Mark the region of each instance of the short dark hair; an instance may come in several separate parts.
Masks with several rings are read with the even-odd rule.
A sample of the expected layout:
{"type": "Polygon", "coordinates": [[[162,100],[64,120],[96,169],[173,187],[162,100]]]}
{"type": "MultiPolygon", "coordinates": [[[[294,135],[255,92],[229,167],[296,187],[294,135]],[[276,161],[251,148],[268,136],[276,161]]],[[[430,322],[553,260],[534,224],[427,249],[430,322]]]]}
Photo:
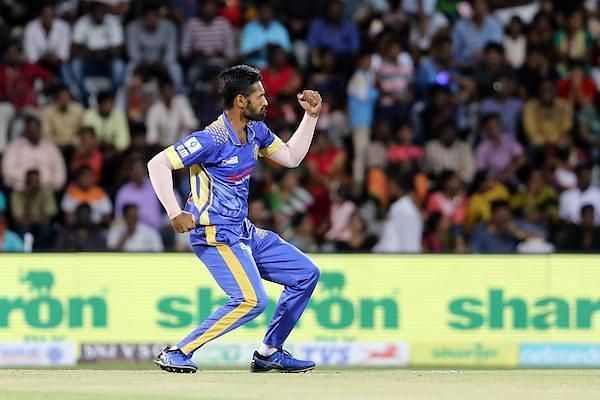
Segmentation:
{"type": "Polygon", "coordinates": [[[595,212],[595,209],[593,205],[591,204],[587,204],[587,203],[583,205],[580,210],[580,216],[582,216],[587,212],[595,212]]]}
{"type": "Polygon", "coordinates": [[[126,203],[123,207],[123,215],[127,214],[129,211],[130,210],[134,209],[137,210],[138,208],[137,204],[133,203],[126,203]]]}
{"type": "Polygon", "coordinates": [[[40,173],[38,169],[30,169],[26,171],[26,179],[33,175],[40,175],[40,173]]]}
{"type": "Polygon", "coordinates": [[[492,213],[494,213],[500,209],[503,208],[510,208],[509,206],[509,202],[505,200],[494,200],[492,201],[491,202],[491,209],[492,213]]]}
{"type": "Polygon", "coordinates": [[[98,94],[97,97],[97,101],[98,105],[99,105],[105,101],[109,100],[114,101],[114,94],[112,91],[106,90],[108,91],[103,91],[98,94]]]}
{"type": "Polygon", "coordinates": [[[387,168],[387,175],[389,180],[397,185],[403,192],[408,193],[412,192],[414,189],[414,175],[413,171],[409,170],[399,170],[393,167],[387,168]]]}
{"type": "Polygon", "coordinates": [[[484,113],[480,118],[480,126],[485,126],[489,122],[492,120],[502,121],[499,113],[495,112],[484,113]]]}
{"type": "Polygon", "coordinates": [[[229,109],[233,107],[233,101],[237,95],[249,96],[252,91],[252,85],[262,80],[262,76],[259,70],[247,65],[236,65],[222,72],[219,76],[219,95],[225,109],[229,109]]]}
{"type": "Polygon", "coordinates": [[[485,45],[484,50],[484,54],[486,54],[490,52],[495,51],[501,54],[505,53],[504,47],[502,44],[495,42],[490,42],[485,45]]]}

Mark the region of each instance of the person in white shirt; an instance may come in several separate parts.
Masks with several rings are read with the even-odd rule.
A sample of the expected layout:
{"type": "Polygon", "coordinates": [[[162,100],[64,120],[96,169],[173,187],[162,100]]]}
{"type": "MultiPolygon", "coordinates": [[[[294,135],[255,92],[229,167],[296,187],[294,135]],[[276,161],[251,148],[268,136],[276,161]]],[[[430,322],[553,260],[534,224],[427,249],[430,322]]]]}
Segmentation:
{"type": "Polygon", "coordinates": [[[146,224],[139,222],[137,205],[129,203],[124,206],[123,215],[123,220],[117,222],[110,228],[107,238],[107,247],[112,250],[131,252],[159,252],[164,250],[164,246],[162,240],[158,231],[146,224]]]}
{"type": "Polygon", "coordinates": [[[37,63],[46,68],[52,71],[56,74],[60,74],[63,80],[67,84],[72,83],[68,62],[70,56],[71,36],[71,32],[69,24],[61,19],[55,18],[54,6],[50,3],[46,3],[41,7],[38,18],[31,21],[26,25],[23,40],[23,46],[27,60],[31,63],[37,63]]]}
{"type": "Polygon", "coordinates": [[[177,141],[182,137],[190,133],[198,127],[198,123],[187,97],[180,95],[176,95],[174,84],[170,79],[165,78],[160,84],[160,98],[152,105],[148,111],[146,119],[147,133],[147,144],[152,145],[156,144],[166,147],[177,141]]]}
{"type": "Polygon", "coordinates": [[[592,169],[590,165],[583,165],[577,168],[577,187],[565,191],[561,194],[559,202],[559,214],[560,218],[573,223],[579,223],[581,219],[581,208],[585,205],[589,205],[593,206],[595,213],[595,224],[600,226],[600,188],[592,185],[591,177],[592,175],[592,169]]]}
{"type": "Polygon", "coordinates": [[[422,251],[423,220],[415,199],[413,188],[414,177],[408,173],[388,173],[390,195],[395,200],[392,204],[387,214],[379,240],[373,249],[373,252],[380,253],[418,253],[422,251]]]}
{"type": "Polygon", "coordinates": [[[124,42],[124,34],[122,24],[117,17],[107,14],[106,5],[96,0],[91,3],[89,13],[81,17],[75,24],[72,37],[73,45],[73,58],[71,64],[72,72],[77,84],[79,98],[87,105],[89,96],[85,85],[85,79],[90,76],[106,76],[111,78],[112,92],[116,92],[122,85],[125,73],[125,65],[120,56],[124,42]]]}

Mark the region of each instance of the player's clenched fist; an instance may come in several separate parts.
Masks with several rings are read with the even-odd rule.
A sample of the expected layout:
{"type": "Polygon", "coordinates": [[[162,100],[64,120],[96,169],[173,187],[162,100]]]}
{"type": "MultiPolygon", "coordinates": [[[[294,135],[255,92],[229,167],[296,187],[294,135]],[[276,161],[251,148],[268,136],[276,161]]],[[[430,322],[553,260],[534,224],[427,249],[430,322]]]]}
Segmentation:
{"type": "Polygon", "coordinates": [[[171,224],[173,228],[176,232],[181,233],[187,232],[195,229],[196,224],[193,215],[184,211],[179,214],[171,219],[171,224]]]}
{"type": "Polygon", "coordinates": [[[302,107],[310,116],[315,118],[319,116],[322,104],[322,100],[320,95],[317,91],[309,90],[305,90],[301,93],[297,94],[298,101],[302,107]]]}

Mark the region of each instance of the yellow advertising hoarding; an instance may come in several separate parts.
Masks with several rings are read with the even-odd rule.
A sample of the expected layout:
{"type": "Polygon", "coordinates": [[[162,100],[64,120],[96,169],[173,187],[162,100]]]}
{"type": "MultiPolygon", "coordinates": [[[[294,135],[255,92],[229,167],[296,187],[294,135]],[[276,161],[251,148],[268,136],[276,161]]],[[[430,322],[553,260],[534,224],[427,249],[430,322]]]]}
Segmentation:
{"type": "MultiPolygon", "coordinates": [[[[322,277],[310,305],[290,339],[294,341],[368,341],[421,343],[421,349],[414,347],[424,360],[452,352],[435,344],[457,344],[476,354],[488,351],[486,343],[497,343],[499,354],[512,354],[512,347],[523,341],[597,341],[600,323],[600,256],[451,256],[319,255],[312,257],[322,270],[322,277]]],[[[15,341],[27,339],[54,339],[93,343],[169,343],[181,338],[215,308],[224,302],[224,296],[202,264],[191,254],[127,255],[123,254],[31,254],[29,255],[0,255],[0,341],[15,341]]],[[[229,341],[261,340],[282,287],[265,282],[270,301],[267,313],[226,336],[229,341]]]]}

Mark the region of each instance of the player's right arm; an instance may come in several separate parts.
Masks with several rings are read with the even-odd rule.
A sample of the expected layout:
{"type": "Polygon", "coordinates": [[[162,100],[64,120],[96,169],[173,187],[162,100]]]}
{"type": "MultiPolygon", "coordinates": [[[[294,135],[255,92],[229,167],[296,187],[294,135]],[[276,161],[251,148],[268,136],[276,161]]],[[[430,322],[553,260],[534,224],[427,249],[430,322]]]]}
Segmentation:
{"type": "Polygon", "coordinates": [[[194,229],[196,225],[192,214],[181,210],[176,198],[173,187],[172,171],[196,164],[201,164],[216,153],[217,147],[210,136],[201,132],[197,132],[190,135],[162,151],[152,158],[148,163],[148,168],[150,180],[158,198],[165,209],[171,221],[172,226],[176,232],[183,233],[194,229]]]}

